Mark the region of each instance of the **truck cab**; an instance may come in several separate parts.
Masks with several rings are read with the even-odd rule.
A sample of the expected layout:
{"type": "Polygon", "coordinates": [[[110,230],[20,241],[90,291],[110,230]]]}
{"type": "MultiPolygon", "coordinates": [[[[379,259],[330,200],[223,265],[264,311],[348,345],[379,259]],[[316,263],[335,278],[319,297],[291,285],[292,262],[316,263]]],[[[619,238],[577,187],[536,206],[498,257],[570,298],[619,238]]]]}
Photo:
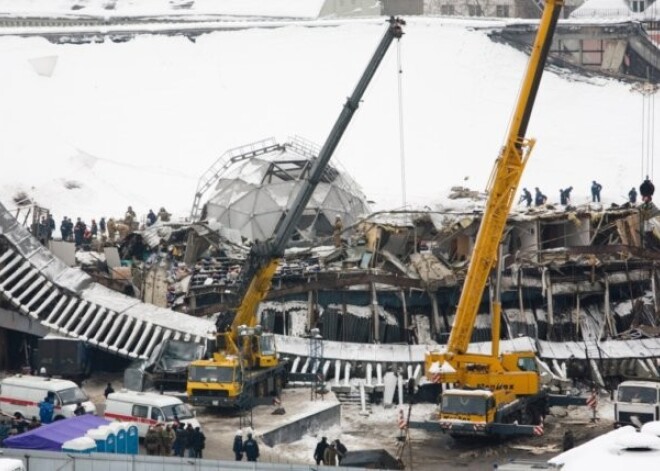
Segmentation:
{"type": "Polygon", "coordinates": [[[480,435],[486,433],[486,425],[494,421],[496,413],[496,403],[495,394],[489,390],[483,389],[468,390],[464,389],[449,389],[442,394],[439,416],[439,424],[442,429],[454,436],[480,435]]]}
{"type": "Polygon", "coordinates": [[[617,389],[614,407],[615,421],[615,426],[629,425],[633,425],[638,428],[645,423],[660,420],[660,382],[648,381],[635,381],[623,381],[617,389]]]}

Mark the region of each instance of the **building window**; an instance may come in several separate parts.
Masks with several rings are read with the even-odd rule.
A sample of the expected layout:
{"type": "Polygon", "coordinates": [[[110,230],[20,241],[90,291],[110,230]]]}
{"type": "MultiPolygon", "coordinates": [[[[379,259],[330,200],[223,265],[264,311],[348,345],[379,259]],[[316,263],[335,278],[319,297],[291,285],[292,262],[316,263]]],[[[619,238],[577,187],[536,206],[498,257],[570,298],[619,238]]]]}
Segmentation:
{"type": "Polygon", "coordinates": [[[632,11],[635,12],[643,12],[645,9],[645,0],[633,0],[632,3],[632,11]]]}
{"type": "Polygon", "coordinates": [[[440,11],[441,15],[446,15],[450,16],[455,14],[454,5],[441,5],[440,11]]]}
{"type": "Polygon", "coordinates": [[[479,5],[468,5],[468,15],[471,16],[483,16],[483,12],[481,6],[479,5]]]}
{"type": "Polygon", "coordinates": [[[132,416],[140,418],[147,418],[148,416],[148,410],[149,410],[148,406],[140,405],[134,405],[132,409],[132,416]]]}
{"type": "Polygon", "coordinates": [[[496,16],[499,17],[509,17],[509,5],[496,5],[496,16]]]}
{"type": "Polygon", "coordinates": [[[604,48],[602,40],[586,39],[582,41],[582,64],[589,66],[601,66],[603,59],[604,48]]]}

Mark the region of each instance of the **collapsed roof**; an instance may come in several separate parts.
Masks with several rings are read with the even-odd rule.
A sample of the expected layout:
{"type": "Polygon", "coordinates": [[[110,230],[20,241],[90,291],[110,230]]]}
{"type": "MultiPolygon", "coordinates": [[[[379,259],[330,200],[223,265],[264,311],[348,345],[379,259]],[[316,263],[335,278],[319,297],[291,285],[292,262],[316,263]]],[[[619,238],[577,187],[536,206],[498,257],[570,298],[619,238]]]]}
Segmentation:
{"type": "MultiPolygon", "coordinates": [[[[298,192],[302,179],[308,178],[313,159],[318,155],[318,148],[314,145],[296,137],[286,143],[269,148],[265,152],[251,151],[233,157],[218,176],[215,191],[205,204],[204,219],[219,221],[223,226],[238,230],[246,240],[265,240],[271,237],[278,222],[292,202],[298,192]]],[[[321,181],[316,188],[293,237],[293,241],[308,241],[315,237],[331,235],[333,222],[336,216],[340,216],[345,226],[350,226],[369,212],[366,199],[350,176],[330,165],[324,171],[321,181]]]]}

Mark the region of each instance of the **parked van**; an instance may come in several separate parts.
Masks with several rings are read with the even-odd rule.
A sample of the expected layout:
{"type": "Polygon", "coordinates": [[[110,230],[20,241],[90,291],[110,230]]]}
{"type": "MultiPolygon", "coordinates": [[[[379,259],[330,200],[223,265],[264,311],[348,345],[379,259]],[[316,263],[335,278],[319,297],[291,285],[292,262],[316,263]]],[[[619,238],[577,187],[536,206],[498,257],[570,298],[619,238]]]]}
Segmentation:
{"type": "Polygon", "coordinates": [[[639,427],[645,423],[660,420],[660,382],[652,381],[624,381],[618,386],[616,400],[614,405],[615,421],[615,426],[628,425],[632,425],[639,427]]]}
{"type": "Polygon", "coordinates": [[[167,424],[173,424],[177,421],[186,424],[190,424],[194,427],[199,427],[200,425],[190,407],[179,399],[175,397],[154,393],[123,390],[108,395],[104,415],[106,419],[133,422],[137,424],[140,437],[144,437],[149,427],[158,423],[167,424]]]}
{"type": "Polygon", "coordinates": [[[18,412],[28,419],[32,417],[39,417],[39,405],[50,393],[54,398],[54,418],[61,417],[69,418],[73,415],[79,401],[85,409],[86,413],[96,414],[96,408],[82,389],[74,382],[67,380],[25,375],[17,375],[0,380],[0,410],[3,414],[12,415],[18,412]]]}

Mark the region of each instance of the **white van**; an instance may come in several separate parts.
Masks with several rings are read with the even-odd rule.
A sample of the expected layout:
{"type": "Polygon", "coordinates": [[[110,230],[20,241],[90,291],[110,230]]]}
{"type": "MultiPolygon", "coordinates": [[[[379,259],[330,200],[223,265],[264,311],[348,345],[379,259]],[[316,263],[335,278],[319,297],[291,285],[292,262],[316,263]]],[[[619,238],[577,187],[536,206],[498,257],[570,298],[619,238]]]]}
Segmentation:
{"type": "Polygon", "coordinates": [[[633,425],[639,428],[645,423],[660,420],[660,382],[654,381],[638,381],[633,380],[620,383],[617,390],[616,400],[614,405],[615,421],[615,426],[628,425],[633,425]]]}
{"type": "Polygon", "coordinates": [[[190,407],[179,399],[175,397],[154,393],[123,390],[108,395],[104,415],[106,419],[133,422],[137,424],[140,437],[144,437],[149,427],[158,423],[167,424],[173,424],[177,421],[186,424],[190,424],[194,427],[200,427],[199,422],[195,419],[194,414],[190,407]]]}
{"type": "Polygon", "coordinates": [[[73,417],[78,401],[82,404],[87,413],[96,414],[96,408],[82,389],[75,383],[68,380],[26,375],[17,375],[0,380],[0,410],[3,414],[12,415],[18,412],[28,419],[32,417],[39,417],[39,404],[51,393],[54,398],[54,418],[61,417],[73,417]]]}

